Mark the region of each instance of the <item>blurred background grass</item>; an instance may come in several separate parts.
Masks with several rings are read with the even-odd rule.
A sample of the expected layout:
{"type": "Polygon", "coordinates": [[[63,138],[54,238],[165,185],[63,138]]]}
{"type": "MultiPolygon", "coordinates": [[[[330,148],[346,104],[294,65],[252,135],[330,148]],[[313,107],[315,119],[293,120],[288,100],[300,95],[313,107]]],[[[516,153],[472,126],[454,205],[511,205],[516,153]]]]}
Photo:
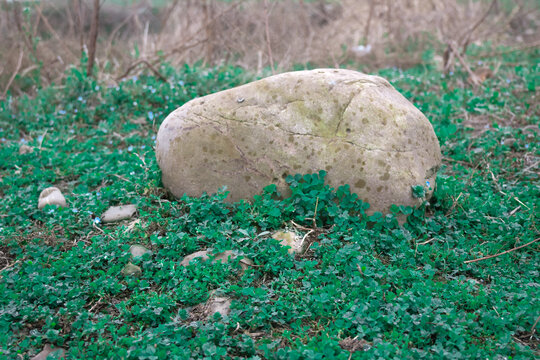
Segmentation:
{"type": "Polygon", "coordinates": [[[266,69],[273,72],[309,67],[361,67],[366,71],[387,67],[407,68],[422,63],[430,62],[447,71],[451,70],[454,58],[448,56],[453,45],[464,55],[470,44],[481,44],[493,49],[503,45],[512,50],[539,46],[540,4],[537,0],[462,0],[458,1],[428,0],[178,0],[139,1],[132,0],[57,0],[53,1],[2,1],[0,11],[0,95],[4,98],[8,91],[14,95],[32,91],[37,87],[61,82],[66,73],[66,68],[87,58],[91,40],[94,4],[99,2],[99,20],[96,25],[98,31],[93,74],[112,85],[121,78],[144,71],[158,73],[160,64],[166,61],[174,66],[202,62],[206,65],[229,63],[261,74],[266,69]]]}

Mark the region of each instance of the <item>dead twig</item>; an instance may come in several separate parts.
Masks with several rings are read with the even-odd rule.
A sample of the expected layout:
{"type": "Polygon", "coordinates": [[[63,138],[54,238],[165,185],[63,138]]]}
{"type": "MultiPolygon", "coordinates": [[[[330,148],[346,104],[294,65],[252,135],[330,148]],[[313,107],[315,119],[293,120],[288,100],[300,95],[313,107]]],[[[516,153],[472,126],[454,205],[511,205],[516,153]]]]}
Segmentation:
{"type": "Polygon", "coordinates": [[[530,331],[531,333],[530,337],[532,338],[532,337],[536,331],[536,325],[538,324],[540,320],[540,316],[538,316],[536,320],[532,326],[530,331]]]}
{"type": "Polygon", "coordinates": [[[95,60],[96,46],[97,41],[99,20],[100,4],[100,0],[94,0],[93,11],[93,15],[90,32],[89,47],[88,60],[87,69],[87,73],[86,71],[88,77],[92,76],[92,72],[95,60]]]}
{"type": "Polygon", "coordinates": [[[43,22],[48,31],[57,39],[65,51],[71,55],[71,56],[75,57],[75,54],[70,50],[68,46],[66,46],[66,42],[62,39],[54,29],[48,20],[43,14],[42,12],[41,5],[40,5],[35,8],[39,17],[43,22]]]}
{"type": "Polygon", "coordinates": [[[138,65],[143,64],[147,66],[159,79],[165,82],[168,82],[167,78],[163,75],[150,63],[146,60],[142,59],[140,59],[129,66],[127,70],[120,76],[115,80],[119,81],[128,76],[130,72],[138,66],[138,65]]]}
{"type": "Polygon", "coordinates": [[[515,48],[503,51],[487,53],[488,54],[481,54],[473,56],[470,58],[479,59],[493,57],[498,57],[502,55],[508,54],[513,52],[536,48],[540,47],[540,41],[537,41],[530,44],[528,44],[516,47],[515,48]]]}
{"type": "Polygon", "coordinates": [[[122,180],[127,182],[131,183],[133,182],[120,175],[116,174],[111,174],[114,176],[122,180]]]}
{"type": "Polygon", "coordinates": [[[455,45],[451,40],[447,45],[447,47],[443,55],[444,72],[447,73],[453,68],[454,64],[454,57],[457,58],[464,68],[466,69],[470,76],[470,78],[474,85],[479,85],[480,82],[477,76],[471,71],[469,67],[463,59],[462,54],[464,55],[470,42],[471,37],[474,32],[485,20],[497,2],[497,0],[493,0],[490,6],[486,12],[463,34],[455,45]],[[461,49],[461,54],[458,48],[459,46],[461,49]]]}
{"type": "Polygon", "coordinates": [[[471,36],[474,32],[485,20],[491,11],[497,3],[497,0],[493,0],[489,8],[488,9],[481,18],[480,17],[467,32],[462,35],[460,42],[462,49],[462,53],[465,54],[467,48],[470,42],[471,36]]]}
{"type": "MultiPolygon", "coordinates": [[[[164,16],[161,21],[161,26],[164,30],[170,18],[173,13],[179,2],[179,0],[174,0],[173,2],[164,14],[164,16]]],[[[162,32],[160,35],[160,41],[157,42],[160,43],[161,43],[161,36],[166,32],[162,32]]]]}
{"type": "MultiPolygon", "coordinates": [[[[14,2],[13,7],[14,18],[17,29],[24,43],[28,50],[34,57],[37,63],[39,60],[35,47],[32,43],[31,35],[27,33],[23,23],[23,18],[21,4],[18,2],[14,2]]],[[[39,16],[37,20],[39,22],[39,16]]]]}
{"type": "Polygon", "coordinates": [[[13,267],[22,260],[20,260],[20,259],[11,264],[6,265],[4,268],[0,269],[0,272],[4,272],[3,271],[13,267]]]}
{"type": "Polygon", "coordinates": [[[187,36],[182,44],[164,52],[161,50],[156,52],[156,54],[152,59],[146,60],[138,60],[128,66],[128,69],[120,76],[116,80],[118,81],[127,76],[137,66],[143,63],[159,77],[163,80],[167,81],[164,76],[159,73],[155,68],[158,63],[176,53],[183,52],[206,42],[210,40],[206,38],[189,43],[204,31],[204,26],[210,26],[216,22],[220,18],[240,6],[241,2],[237,2],[213,17],[196,31],[187,36]]]}
{"type": "Polygon", "coordinates": [[[463,67],[468,73],[472,83],[475,85],[480,85],[481,83],[480,79],[478,77],[470,68],[459,52],[459,51],[453,43],[449,44],[449,45],[452,52],[457,58],[463,67]]]}
{"type": "Polygon", "coordinates": [[[311,230],[313,229],[308,228],[298,224],[293,221],[290,222],[294,225],[292,226],[294,226],[299,229],[307,231],[311,230]]]}
{"type": "Polygon", "coordinates": [[[370,3],[369,13],[365,28],[364,29],[364,37],[365,45],[368,45],[369,43],[369,35],[371,23],[374,13],[376,2],[375,0],[371,0],[370,3]]]}
{"type": "Polygon", "coordinates": [[[101,302],[103,298],[104,297],[100,297],[96,303],[88,310],[89,313],[93,313],[92,312],[101,302]]]}
{"type": "Polygon", "coordinates": [[[120,29],[132,20],[132,18],[139,14],[142,10],[138,9],[134,12],[133,12],[117,25],[109,35],[107,43],[108,43],[107,48],[107,54],[110,54],[110,49],[111,49],[114,38],[120,29]]]}
{"type": "Polygon", "coordinates": [[[476,259],[464,261],[464,263],[472,263],[480,261],[497,257],[514,251],[523,248],[532,244],[540,240],[540,238],[538,238],[526,244],[525,244],[511,249],[497,254],[491,255],[476,259]]]}
{"type": "Polygon", "coordinates": [[[312,229],[308,231],[303,237],[299,246],[301,249],[303,245],[305,240],[311,233],[315,231],[316,230],[312,229]]]}
{"type": "Polygon", "coordinates": [[[521,209],[521,205],[520,205],[514,209],[509,213],[508,217],[510,217],[514,215],[515,213],[521,209]]]}
{"type": "Polygon", "coordinates": [[[418,245],[425,245],[437,239],[434,238],[432,238],[428,240],[423,242],[417,243],[415,244],[418,245]]]}
{"type": "Polygon", "coordinates": [[[460,160],[456,160],[451,158],[445,157],[443,157],[443,160],[446,161],[453,162],[465,165],[471,167],[473,166],[473,164],[469,162],[460,160]]]}
{"type": "Polygon", "coordinates": [[[455,198],[452,196],[453,203],[450,208],[445,215],[446,216],[448,216],[458,204],[459,199],[460,199],[463,194],[463,192],[459,192],[461,193],[455,198]]]}
{"type": "Polygon", "coordinates": [[[43,142],[45,138],[46,134],[47,136],[48,129],[46,129],[42,136],[41,137],[41,138],[38,149],[41,151],[43,142]]]}
{"type": "Polygon", "coordinates": [[[319,197],[317,197],[316,200],[315,208],[314,213],[313,220],[312,218],[313,222],[313,228],[317,228],[316,221],[317,212],[318,208],[319,197]]]}
{"type": "Polygon", "coordinates": [[[77,30],[79,37],[80,52],[82,53],[84,51],[85,47],[83,28],[83,22],[82,3],[81,5],[82,0],[74,0],[74,4],[77,8],[77,30]]]}
{"type": "Polygon", "coordinates": [[[204,19],[206,38],[209,40],[205,44],[205,53],[204,64],[212,62],[213,48],[213,26],[210,25],[210,20],[213,15],[213,8],[214,8],[212,0],[204,0],[202,7],[204,15],[204,19]]]}
{"type": "MultiPolygon", "coordinates": [[[[154,74],[167,83],[167,79],[156,69],[154,65],[156,65],[160,60],[160,58],[151,61],[143,60],[145,59],[140,59],[129,65],[126,71],[121,75],[116,78],[116,81],[119,81],[124,78],[128,76],[137,66],[141,64],[145,64],[148,68],[154,72],[154,74]]],[[[206,41],[206,38],[189,45],[185,45],[182,47],[178,47],[174,49],[173,48],[174,52],[178,52],[184,51],[197,46],[206,41]]],[[[170,56],[173,52],[172,52],[162,57],[170,56]]]]}
{"type": "Polygon", "coordinates": [[[270,40],[269,23],[269,17],[271,10],[268,6],[268,0],[264,0],[265,18],[264,22],[265,26],[265,36],[269,60],[272,72],[272,74],[275,74],[275,71],[273,57],[272,53],[270,40]]]}
{"type": "Polygon", "coordinates": [[[15,78],[19,71],[21,67],[23,57],[24,53],[23,49],[21,48],[16,68],[12,75],[11,76],[3,92],[1,97],[4,98],[5,98],[10,87],[15,78]]]}
{"type": "MultiPolygon", "coordinates": [[[[155,64],[157,62],[162,58],[166,58],[171,55],[180,51],[184,51],[185,50],[193,47],[210,40],[205,38],[191,45],[184,45],[191,41],[203,31],[202,27],[196,31],[186,37],[186,40],[182,44],[167,51],[162,56],[158,56],[156,60],[152,60],[151,63],[155,64]]],[[[241,2],[239,2],[232,5],[228,8],[216,15],[209,21],[208,25],[215,23],[218,19],[240,6],[241,2]]]]}

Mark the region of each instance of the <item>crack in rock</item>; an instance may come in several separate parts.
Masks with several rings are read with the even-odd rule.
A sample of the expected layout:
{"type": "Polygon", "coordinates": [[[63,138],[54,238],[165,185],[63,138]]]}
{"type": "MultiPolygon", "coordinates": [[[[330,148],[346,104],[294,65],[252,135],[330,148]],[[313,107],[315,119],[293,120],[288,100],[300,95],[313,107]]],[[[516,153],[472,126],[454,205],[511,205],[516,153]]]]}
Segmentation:
{"type": "Polygon", "coordinates": [[[344,116],[347,110],[351,104],[352,102],[356,97],[358,95],[361,93],[361,90],[351,96],[340,115],[338,125],[337,123],[336,129],[334,135],[337,135],[339,129],[342,122],[344,118],[344,116]]]}
{"type": "MultiPolygon", "coordinates": [[[[235,122],[249,126],[262,126],[268,128],[272,125],[276,128],[288,134],[295,136],[304,136],[324,139],[330,142],[337,141],[343,142],[359,148],[366,151],[379,151],[391,153],[405,153],[412,152],[415,150],[409,149],[402,150],[396,149],[388,149],[372,148],[368,146],[362,145],[346,139],[337,137],[335,138],[331,138],[309,133],[300,133],[289,130],[282,127],[278,124],[271,124],[255,122],[251,123],[247,121],[231,118],[226,117],[220,114],[214,113],[223,119],[235,122]]],[[[204,115],[199,113],[195,113],[195,116],[199,116],[204,119],[217,125],[224,126],[224,124],[216,120],[204,115]]],[[[213,128],[217,131],[223,135],[222,131],[217,130],[219,129],[213,128]]],[[[349,106],[353,99],[351,99],[346,107],[349,106]]],[[[354,98],[358,93],[351,97],[354,98]]],[[[238,149],[237,144],[234,146],[238,149]]],[[[339,123],[338,126],[339,129],[339,123]]]]}

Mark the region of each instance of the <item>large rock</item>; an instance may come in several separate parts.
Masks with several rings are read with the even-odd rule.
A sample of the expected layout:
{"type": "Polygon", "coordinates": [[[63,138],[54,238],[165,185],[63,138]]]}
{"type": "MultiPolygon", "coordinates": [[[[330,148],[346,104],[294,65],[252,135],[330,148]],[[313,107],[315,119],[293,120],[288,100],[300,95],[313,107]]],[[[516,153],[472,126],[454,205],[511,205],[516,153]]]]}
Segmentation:
{"type": "MultiPolygon", "coordinates": [[[[327,170],[327,182],[334,187],[349,183],[352,191],[371,204],[371,211],[387,211],[392,204],[417,206],[419,200],[412,196],[411,186],[430,184],[434,189],[436,173],[441,161],[440,147],[432,126],[424,115],[382,78],[342,69],[320,69],[319,70],[292,72],[273,76],[238,87],[192,100],[176,110],[165,119],[158,132],[156,154],[162,173],[163,184],[175,195],[199,196],[204,191],[211,193],[226,185],[230,192],[229,199],[235,201],[258,194],[264,186],[274,183],[287,195],[286,175],[298,173],[304,174],[327,170]]],[[[427,198],[433,192],[428,189],[427,198]]]]}

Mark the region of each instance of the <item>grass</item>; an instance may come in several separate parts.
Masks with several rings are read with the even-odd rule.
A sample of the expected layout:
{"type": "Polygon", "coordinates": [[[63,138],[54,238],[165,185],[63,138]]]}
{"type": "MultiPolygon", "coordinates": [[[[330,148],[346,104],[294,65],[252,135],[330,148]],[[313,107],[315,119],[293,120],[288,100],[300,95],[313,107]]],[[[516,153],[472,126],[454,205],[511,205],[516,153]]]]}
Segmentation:
{"type": "MultiPolygon", "coordinates": [[[[0,355],[7,359],[30,358],[48,343],[64,347],[72,358],[118,358],[141,359],[174,358],[363,359],[382,358],[531,359],[538,355],[539,269],[538,243],[485,260],[466,262],[504,252],[538,239],[539,187],[539,83],[538,50],[483,59],[482,65],[498,70],[477,89],[467,83],[467,73],[460,71],[444,76],[427,60],[426,65],[406,70],[386,69],[378,71],[430,118],[440,141],[444,159],[434,197],[420,209],[393,207],[393,214],[365,216],[366,206],[344,187],[332,189],[324,184],[324,173],[290,176],[291,198],[277,199],[273,185],[261,190],[261,195],[232,205],[224,201],[227,193],[174,199],[163,190],[153,148],[157,128],[167,114],[190,99],[251,81],[253,75],[233,66],[159,68],[170,82],[139,75],[109,88],[84,75],[84,65],[70,68],[62,84],[41,89],[33,96],[9,97],[0,103],[0,197],[0,355]],[[255,265],[242,274],[239,263],[195,263],[185,268],[177,265],[185,255],[208,248],[219,250],[231,249],[253,260],[255,265]],[[292,256],[269,235],[276,230],[295,227],[292,222],[314,230],[308,237],[310,248],[303,256],[292,256]],[[208,321],[195,317],[189,310],[208,299],[212,290],[232,298],[231,314],[223,319],[217,314],[208,321]],[[137,221],[106,225],[99,218],[109,206],[130,203],[138,205],[137,221]],[[36,209],[40,190],[53,185],[62,189],[70,207],[36,209]],[[120,270],[131,260],[128,251],[131,244],[143,244],[154,252],[132,262],[144,270],[139,278],[123,277],[120,270]],[[410,214],[408,222],[400,228],[394,215],[401,212],[410,214]],[[32,154],[18,154],[22,143],[35,149],[32,154]],[[317,202],[316,227],[311,220],[317,202]]],[[[481,50],[472,46],[469,57],[481,50]]]]}

